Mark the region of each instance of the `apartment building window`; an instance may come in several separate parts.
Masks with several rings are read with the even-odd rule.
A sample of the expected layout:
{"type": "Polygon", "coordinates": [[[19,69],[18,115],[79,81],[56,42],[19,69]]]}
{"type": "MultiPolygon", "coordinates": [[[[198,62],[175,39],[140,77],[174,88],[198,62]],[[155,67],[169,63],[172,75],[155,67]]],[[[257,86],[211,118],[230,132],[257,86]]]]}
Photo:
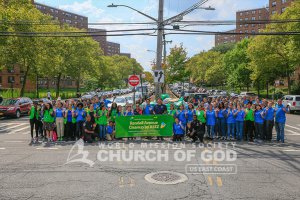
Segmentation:
{"type": "Polygon", "coordinates": [[[272,12],[272,15],[276,14],[276,11],[274,9],[272,12]]]}
{"type": "Polygon", "coordinates": [[[75,14],[75,19],[77,19],[77,16],[75,14]]]}
{"type": "Polygon", "coordinates": [[[243,25],[239,25],[239,27],[243,27],[243,25]]]}
{"type": "Polygon", "coordinates": [[[259,12],[260,15],[262,12],[262,10],[257,11],[259,12]]]}
{"type": "Polygon", "coordinates": [[[242,17],[241,19],[240,17],[240,21],[243,21],[242,17]]]}
{"type": "Polygon", "coordinates": [[[255,27],[255,24],[250,25],[253,27],[255,27]]]}
{"type": "Polygon", "coordinates": [[[255,14],[256,12],[257,11],[252,11],[252,14],[255,14]]]}
{"type": "Polygon", "coordinates": [[[246,14],[247,15],[250,13],[247,11],[246,14]]]}
{"type": "Polygon", "coordinates": [[[248,26],[248,24],[243,25],[247,28],[248,26]]]}
{"type": "Polygon", "coordinates": [[[258,19],[260,20],[261,19],[261,15],[259,15],[258,19]]]}
{"type": "Polygon", "coordinates": [[[8,82],[9,83],[14,83],[15,81],[15,77],[13,76],[8,76],[8,80],[7,78],[8,82]]]}
{"type": "Polygon", "coordinates": [[[54,12],[54,9],[51,8],[50,11],[53,12],[54,12]]]}
{"type": "Polygon", "coordinates": [[[287,1],[288,0],[282,0],[282,4],[285,4],[287,1]]]}
{"type": "Polygon", "coordinates": [[[23,83],[24,81],[24,76],[21,76],[20,79],[20,83],[23,83]]]}
{"type": "Polygon", "coordinates": [[[272,3],[272,7],[275,7],[276,5],[276,1],[273,1],[272,3]]]}
{"type": "Polygon", "coordinates": [[[68,23],[71,24],[73,22],[70,20],[64,20],[68,23]]]}
{"type": "Polygon", "coordinates": [[[241,11],[240,16],[243,16],[243,13],[241,11]]]}
{"type": "Polygon", "coordinates": [[[255,30],[250,31],[253,33],[255,33],[255,30]]]}
{"type": "Polygon", "coordinates": [[[284,6],[281,10],[282,14],[286,9],[284,6]]]}
{"type": "Polygon", "coordinates": [[[14,67],[8,67],[7,69],[8,73],[14,73],[15,72],[14,67]]]}
{"type": "Polygon", "coordinates": [[[65,16],[70,17],[72,17],[72,15],[68,13],[66,13],[65,16]]]}
{"type": "Polygon", "coordinates": [[[245,21],[248,21],[248,18],[245,18],[245,21]]]}

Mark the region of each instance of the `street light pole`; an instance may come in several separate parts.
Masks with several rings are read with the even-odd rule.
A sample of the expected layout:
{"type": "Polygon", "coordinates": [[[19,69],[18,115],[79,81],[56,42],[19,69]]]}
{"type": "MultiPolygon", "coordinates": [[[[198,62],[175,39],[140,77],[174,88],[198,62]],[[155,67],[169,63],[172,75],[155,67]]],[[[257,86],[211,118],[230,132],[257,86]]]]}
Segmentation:
{"type": "MultiPolygon", "coordinates": [[[[163,31],[164,27],[163,14],[164,0],[159,0],[159,4],[158,19],[157,27],[158,31],[157,36],[157,49],[156,54],[157,52],[156,59],[156,70],[162,70],[162,51],[163,43],[162,45],[163,39],[163,31]]],[[[155,92],[156,98],[160,97],[161,92],[160,85],[159,83],[156,83],[155,88],[155,92]]]]}

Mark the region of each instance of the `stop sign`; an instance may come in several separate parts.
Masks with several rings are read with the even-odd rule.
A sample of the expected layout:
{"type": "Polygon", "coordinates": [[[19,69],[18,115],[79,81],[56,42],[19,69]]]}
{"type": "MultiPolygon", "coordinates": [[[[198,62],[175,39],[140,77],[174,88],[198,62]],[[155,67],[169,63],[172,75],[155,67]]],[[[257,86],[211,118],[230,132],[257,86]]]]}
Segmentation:
{"type": "Polygon", "coordinates": [[[140,80],[139,76],[135,75],[131,75],[130,77],[129,75],[128,81],[129,85],[133,86],[131,87],[136,87],[138,84],[139,86],[140,80]]]}

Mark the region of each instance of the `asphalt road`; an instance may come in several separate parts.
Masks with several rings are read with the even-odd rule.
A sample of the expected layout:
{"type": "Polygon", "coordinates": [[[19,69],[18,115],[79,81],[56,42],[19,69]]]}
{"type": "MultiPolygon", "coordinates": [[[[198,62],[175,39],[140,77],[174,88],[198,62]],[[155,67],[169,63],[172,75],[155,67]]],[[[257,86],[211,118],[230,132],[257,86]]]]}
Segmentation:
{"type": "MultiPolygon", "coordinates": [[[[67,163],[69,153],[74,143],[58,143],[49,146],[41,143],[33,146],[28,145],[30,138],[28,116],[20,119],[0,119],[0,199],[113,199],[162,199],[166,200],[177,199],[270,199],[300,199],[300,115],[288,115],[286,130],[286,144],[270,143],[236,143],[234,149],[232,144],[228,144],[228,149],[233,150],[237,153],[237,159],[231,162],[214,160],[205,162],[200,156],[203,151],[210,150],[216,152],[221,148],[206,146],[205,148],[197,146],[196,148],[188,142],[183,146],[171,146],[167,148],[159,143],[144,141],[146,145],[156,145],[160,148],[150,147],[142,150],[169,150],[169,160],[161,162],[139,161],[126,162],[122,161],[97,161],[97,155],[100,149],[98,144],[85,145],[84,150],[89,152],[88,159],[95,163],[91,168],[89,164],[79,162],[67,163]],[[159,171],[173,171],[187,175],[188,181],[174,185],[160,185],[151,183],[145,180],[145,174],[159,171]],[[217,165],[230,164],[236,165],[238,171],[234,174],[210,174],[202,173],[186,174],[186,165],[189,164],[200,165],[207,164],[217,165]],[[196,149],[197,155],[189,161],[177,161],[173,155],[179,151],[185,152],[196,149]]],[[[137,142],[131,144],[122,141],[119,148],[115,145],[102,147],[102,150],[122,150],[126,151],[142,149],[141,144],[137,142]]],[[[78,149],[74,148],[71,155],[75,155],[78,149]]]]}

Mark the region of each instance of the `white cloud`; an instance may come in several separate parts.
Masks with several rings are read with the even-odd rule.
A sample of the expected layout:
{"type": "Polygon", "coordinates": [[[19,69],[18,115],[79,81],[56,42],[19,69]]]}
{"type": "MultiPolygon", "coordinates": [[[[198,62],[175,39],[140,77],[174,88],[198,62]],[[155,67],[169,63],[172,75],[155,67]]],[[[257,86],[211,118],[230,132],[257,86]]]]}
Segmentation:
{"type": "Polygon", "coordinates": [[[83,3],[77,2],[77,1],[72,4],[66,5],[62,5],[58,7],[61,9],[62,9],[73,12],[81,14],[87,16],[94,15],[92,16],[99,17],[103,12],[103,10],[98,8],[97,7],[93,5],[92,0],[87,0],[85,1],[81,2],[83,3]]]}

